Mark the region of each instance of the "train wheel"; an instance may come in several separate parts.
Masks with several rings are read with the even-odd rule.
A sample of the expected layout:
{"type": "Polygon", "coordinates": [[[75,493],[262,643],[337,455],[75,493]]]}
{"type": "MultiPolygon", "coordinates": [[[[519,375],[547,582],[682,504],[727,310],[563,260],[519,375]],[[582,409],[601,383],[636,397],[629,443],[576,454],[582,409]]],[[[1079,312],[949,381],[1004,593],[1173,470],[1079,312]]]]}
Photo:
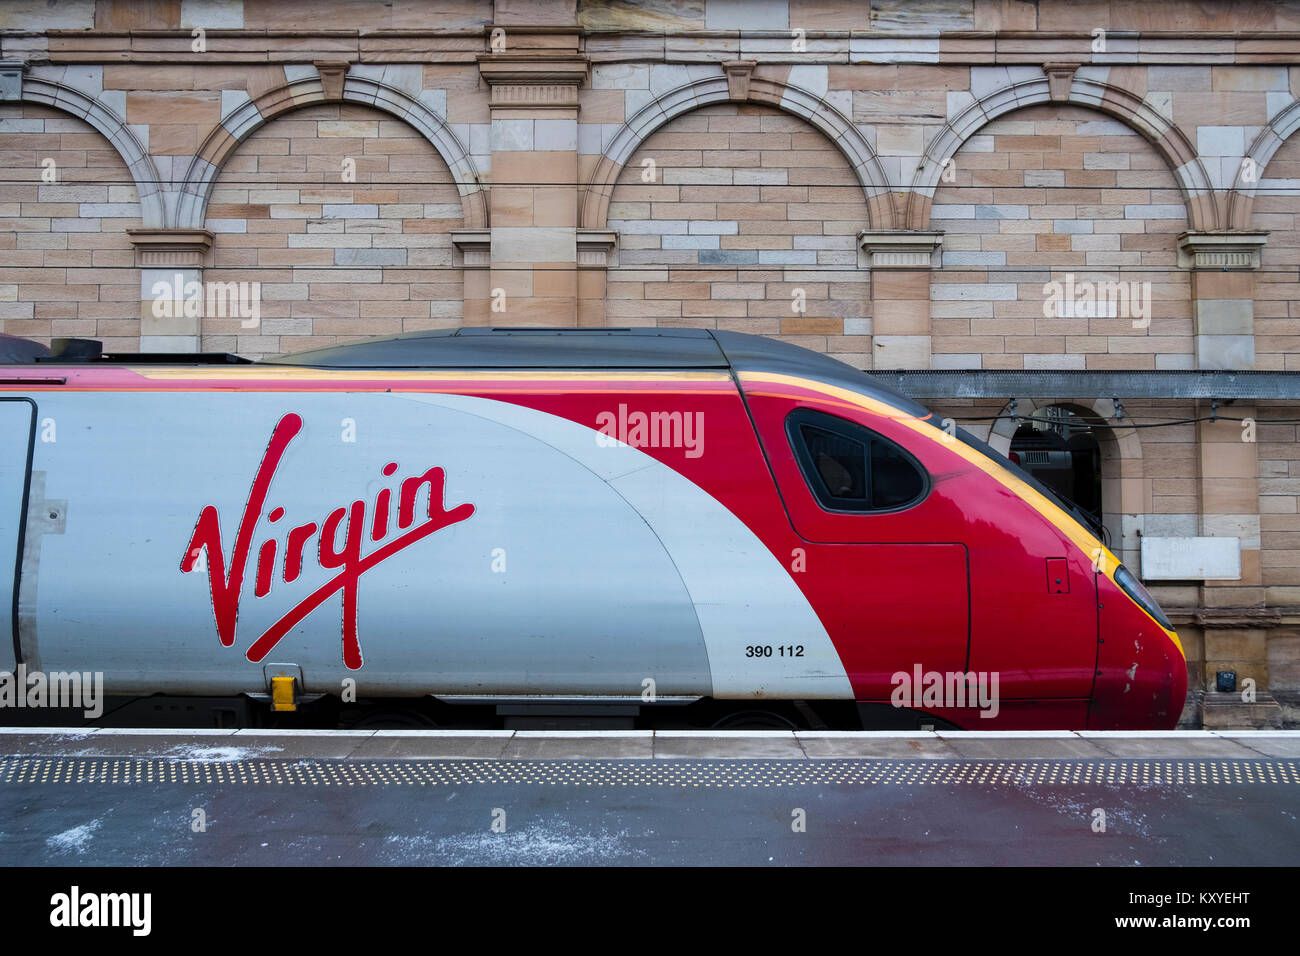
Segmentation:
{"type": "Polygon", "coordinates": [[[796,724],[780,714],[770,711],[752,710],[729,714],[713,724],[711,729],[746,730],[786,730],[791,731],[799,729],[796,724]]]}

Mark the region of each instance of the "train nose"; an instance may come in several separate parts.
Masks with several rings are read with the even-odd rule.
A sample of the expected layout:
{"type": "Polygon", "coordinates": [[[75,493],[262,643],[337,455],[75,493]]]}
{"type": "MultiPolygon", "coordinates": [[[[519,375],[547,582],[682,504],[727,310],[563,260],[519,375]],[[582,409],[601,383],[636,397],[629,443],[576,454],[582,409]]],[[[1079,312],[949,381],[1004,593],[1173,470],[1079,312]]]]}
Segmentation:
{"type": "MultiPolygon", "coordinates": [[[[1099,576],[1099,627],[1098,662],[1088,722],[1089,729],[1109,730],[1172,729],[1177,726],[1185,704],[1188,681],[1187,664],[1181,644],[1172,627],[1166,627],[1130,595],[1126,578],[1117,572],[1116,581],[1099,576]]],[[[1168,620],[1143,589],[1141,593],[1163,620],[1168,620]]]]}
{"type": "Polygon", "coordinates": [[[1100,645],[1099,659],[1088,723],[1089,728],[1106,730],[1171,729],[1177,726],[1185,703],[1188,681],[1186,662],[1177,643],[1169,638],[1172,632],[1154,632],[1148,628],[1106,638],[1100,645]]]}

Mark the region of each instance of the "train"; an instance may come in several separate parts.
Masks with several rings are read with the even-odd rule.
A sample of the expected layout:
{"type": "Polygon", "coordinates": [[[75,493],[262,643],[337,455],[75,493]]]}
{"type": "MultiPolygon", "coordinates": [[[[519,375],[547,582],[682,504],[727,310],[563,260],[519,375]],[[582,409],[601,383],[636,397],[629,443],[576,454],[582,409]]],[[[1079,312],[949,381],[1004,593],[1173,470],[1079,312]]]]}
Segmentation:
{"type": "Polygon", "coordinates": [[[256,361],[223,354],[109,355],[93,340],[56,340],[50,348],[10,336],[0,343],[0,561],[0,604],[9,610],[0,666],[21,699],[0,711],[0,722],[41,719],[12,675],[79,675],[102,682],[101,725],[169,720],[217,726],[393,726],[990,729],[1169,729],[1178,723],[1187,690],[1187,663],[1175,628],[1136,576],[1111,553],[1096,521],[970,433],[833,357],[760,335],[692,328],[561,329],[469,327],[373,339],[256,361]]]}

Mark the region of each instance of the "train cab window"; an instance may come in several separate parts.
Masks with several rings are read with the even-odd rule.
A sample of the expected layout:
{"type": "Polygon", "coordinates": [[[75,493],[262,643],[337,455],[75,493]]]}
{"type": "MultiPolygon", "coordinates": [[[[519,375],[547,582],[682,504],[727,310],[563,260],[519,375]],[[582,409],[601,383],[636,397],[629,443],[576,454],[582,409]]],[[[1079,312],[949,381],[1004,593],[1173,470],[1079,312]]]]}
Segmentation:
{"type": "Polygon", "coordinates": [[[805,479],[822,507],[834,511],[884,511],[895,510],[914,504],[924,496],[928,483],[924,472],[912,456],[895,443],[860,425],[809,409],[796,409],[787,419],[787,433],[805,479]]]}
{"type": "Polygon", "coordinates": [[[809,424],[800,424],[800,434],[808,454],[814,465],[823,490],[834,499],[865,500],[867,485],[867,445],[829,430],[809,424]]]}

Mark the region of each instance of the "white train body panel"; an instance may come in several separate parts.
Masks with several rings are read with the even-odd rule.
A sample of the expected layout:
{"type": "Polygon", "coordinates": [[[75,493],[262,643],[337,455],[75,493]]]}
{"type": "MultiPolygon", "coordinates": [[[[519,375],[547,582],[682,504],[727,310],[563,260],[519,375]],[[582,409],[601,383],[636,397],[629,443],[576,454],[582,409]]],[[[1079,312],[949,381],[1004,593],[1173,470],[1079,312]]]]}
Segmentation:
{"type": "MultiPolygon", "coordinates": [[[[36,396],[37,420],[54,425],[53,441],[35,436],[19,607],[23,656],[30,669],[103,672],[108,694],[266,692],[268,664],[296,664],[306,692],[335,693],[351,678],[361,697],[436,694],[641,696],[651,679],[656,694],[731,697],[852,697],[848,679],[824,628],[788,573],[758,538],[720,503],[670,467],[634,447],[598,443],[595,429],[509,402],[459,395],[383,393],[210,391],[132,392],[53,391],[36,396]],[[437,514],[462,515],[359,570],[353,588],[337,583],[351,567],[323,567],[319,531],[336,509],[348,509],[333,538],[343,552],[350,529],[360,535],[359,555],[372,556],[437,514]],[[243,584],[228,583],[245,506],[268,456],[268,442],[286,415],[301,418],[301,428],[287,440],[246,536],[243,584]],[[442,500],[429,505],[424,484],[409,528],[398,527],[402,482],[436,467],[446,476],[442,500]],[[217,551],[216,589],[239,590],[232,644],[221,643],[210,576],[217,551]],[[804,644],[806,656],[781,667],[744,657],[746,644],[804,644]],[[208,507],[215,508],[221,548],[198,546],[191,571],[181,570],[208,507]],[[288,531],[312,523],[319,529],[302,548],[301,573],[287,581],[288,531]],[[354,592],[358,661],[345,661],[346,596],[354,592]],[[256,596],[259,559],[268,540],[276,541],[268,594],[256,596]],[[297,609],[297,618],[270,647],[257,644],[297,609]],[[389,512],[382,528],[375,523],[386,490],[389,512]]],[[[0,469],[0,547],[13,546],[25,466],[15,454],[0,469]]],[[[6,400],[0,425],[7,437],[31,429],[31,404],[6,400]]],[[[0,642],[0,670],[13,664],[12,642],[0,642]]]]}

